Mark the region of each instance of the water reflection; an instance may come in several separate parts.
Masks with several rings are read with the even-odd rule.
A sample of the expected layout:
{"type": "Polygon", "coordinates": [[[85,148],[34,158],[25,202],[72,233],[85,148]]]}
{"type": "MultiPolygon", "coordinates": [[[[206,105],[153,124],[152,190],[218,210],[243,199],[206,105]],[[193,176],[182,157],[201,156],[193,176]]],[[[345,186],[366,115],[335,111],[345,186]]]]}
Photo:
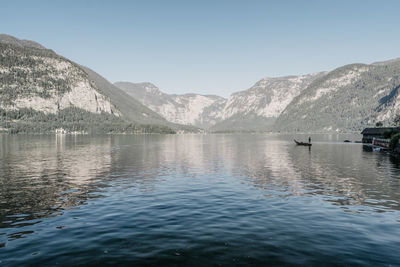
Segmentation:
{"type": "MultiPolygon", "coordinates": [[[[68,136],[7,136],[2,136],[2,146],[0,162],[0,228],[20,228],[41,222],[41,218],[54,216],[62,214],[63,210],[83,204],[87,199],[97,197],[95,182],[109,172],[111,162],[110,149],[110,139],[89,139],[83,140],[68,136]]],[[[27,233],[10,234],[10,238],[17,238],[27,233]]]]}
{"type": "Polygon", "coordinates": [[[271,136],[267,138],[263,136],[253,136],[250,140],[236,136],[231,136],[232,140],[231,145],[235,148],[223,157],[231,159],[236,167],[232,170],[232,174],[239,174],[243,178],[256,186],[265,190],[265,196],[275,196],[286,197],[304,195],[320,195],[325,200],[341,206],[346,209],[362,210],[366,206],[374,207],[377,212],[400,209],[400,173],[398,164],[385,154],[364,152],[360,144],[348,144],[337,142],[318,142],[310,149],[294,145],[289,136],[271,136]]]}
{"type": "MultiPolygon", "coordinates": [[[[87,136],[1,136],[0,167],[0,249],[3,243],[1,238],[6,234],[8,240],[20,238],[33,231],[21,228],[40,223],[45,218],[60,215],[67,209],[86,204],[90,199],[110,196],[113,190],[121,191],[130,188],[136,188],[142,192],[157,192],[157,184],[167,180],[176,179],[176,186],[186,181],[176,178],[195,179],[206,176],[218,179],[227,175],[235,178],[261,190],[266,197],[319,196],[325,200],[346,209],[372,207],[377,211],[400,210],[400,178],[399,165],[386,156],[362,151],[361,145],[333,143],[334,136],[320,137],[320,142],[316,141],[311,149],[295,146],[291,136],[259,135],[187,135],[87,136]],[[18,227],[22,231],[14,231],[18,227]]],[[[312,140],[319,140],[313,136],[312,140]]]]}
{"type": "Polygon", "coordinates": [[[310,194],[315,194],[329,196],[325,199],[346,208],[352,208],[348,206],[359,206],[362,210],[364,205],[374,207],[376,211],[382,211],[400,208],[399,203],[400,197],[398,189],[400,185],[399,180],[399,170],[392,164],[386,155],[363,152],[360,145],[334,144],[319,145],[313,146],[312,155],[307,161],[303,151],[299,153],[294,147],[289,149],[290,159],[304,180],[310,194]]]}

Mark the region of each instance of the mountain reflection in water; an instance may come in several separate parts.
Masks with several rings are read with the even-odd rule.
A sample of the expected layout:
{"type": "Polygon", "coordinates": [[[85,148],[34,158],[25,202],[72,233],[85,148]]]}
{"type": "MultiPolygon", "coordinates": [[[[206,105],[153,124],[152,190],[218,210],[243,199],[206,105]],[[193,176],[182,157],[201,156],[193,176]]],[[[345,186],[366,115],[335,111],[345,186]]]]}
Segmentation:
{"type": "MultiPolygon", "coordinates": [[[[323,203],[322,211],[329,214],[330,205],[339,207],[343,212],[366,213],[398,212],[400,208],[400,176],[399,163],[385,155],[363,151],[361,144],[338,142],[345,139],[357,140],[359,136],[340,136],[318,135],[312,136],[313,148],[295,146],[291,135],[245,134],[221,135],[118,135],[96,136],[54,136],[0,135],[0,260],[7,260],[6,249],[17,257],[18,243],[12,243],[24,237],[28,243],[31,235],[77,227],[77,220],[91,220],[97,216],[106,216],[111,208],[132,212],[131,216],[151,221],[152,217],[145,217],[145,210],[134,212],[128,208],[137,201],[148,204],[147,210],[156,209],[159,215],[166,217],[183,212],[178,208],[170,211],[164,202],[172,201],[183,209],[187,209],[186,202],[190,199],[191,210],[201,219],[195,223],[214,225],[205,216],[209,210],[218,208],[223,213],[236,206],[239,211],[250,196],[257,196],[254,201],[263,201],[266,205],[261,209],[272,216],[276,212],[286,221],[294,220],[297,210],[275,210],[272,203],[298,203],[293,205],[306,205],[310,203],[323,203]],[[71,218],[65,213],[77,209],[71,218]]],[[[247,220],[258,222],[261,211],[251,211],[252,207],[248,206],[247,220]]],[[[190,230],[193,226],[193,217],[178,222],[181,227],[190,230]]],[[[256,234],[261,225],[253,223],[254,231],[247,227],[248,234],[256,234]]],[[[121,227],[131,227],[132,222],[120,219],[121,227]]],[[[209,234],[206,228],[201,228],[205,237],[209,234]]],[[[241,232],[246,230],[240,226],[236,226],[241,232]]],[[[10,261],[11,266],[17,262],[10,261]]]]}

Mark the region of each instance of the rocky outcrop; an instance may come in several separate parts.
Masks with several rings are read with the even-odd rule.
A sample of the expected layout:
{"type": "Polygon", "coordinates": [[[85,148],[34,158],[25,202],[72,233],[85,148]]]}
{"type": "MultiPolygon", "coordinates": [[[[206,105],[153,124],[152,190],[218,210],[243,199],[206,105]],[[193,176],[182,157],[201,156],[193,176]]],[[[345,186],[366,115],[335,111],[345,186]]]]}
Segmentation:
{"type": "Polygon", "coordinates": [[[367,126],[373,125],[379,121],[388,124],[400,108],[400,95],[399,91],[400,83],[400,60],[391,60],[391,61],[372,64],[353,64],[344,66],[334,70],[314,81],[299,95],[293,99],[293,100],[281,114],[276,122],[276,128],[282,131],[298,131],[329,132],[358,131],[367,126]]]}
{"type": "Polygon", "coordinates": [[[169,121],[180,124],[192,125],[204,128],[208,128],[221,120],[221,111],[225,103],[226,99],[218,96],[212,95],[186,94],[182,95],[168,94],[161,92],[159,88],[149,82],[142,83],[118,82],[114,84],[139,101],[143,104],[159,114],[169,121]]]}
{"type": "Polygon", "coordinates": [[[76,64],[33,42],[24,41],[18,42],[12,37],[8,38],[0,37],[0,108],[7,110],[14,110],[24,108],[29,108],[46,113],[55,113],[60,110],[71,107],[76,107],[90,112],[99,114],[103,112],[119,116],[120,113],[107,96],[101,93],[95,85],[90,80],[86,72],[84,71],[76,64]],[[9,40],[13,40],[16,42],[1,42],[4,39],[9,40]]]}

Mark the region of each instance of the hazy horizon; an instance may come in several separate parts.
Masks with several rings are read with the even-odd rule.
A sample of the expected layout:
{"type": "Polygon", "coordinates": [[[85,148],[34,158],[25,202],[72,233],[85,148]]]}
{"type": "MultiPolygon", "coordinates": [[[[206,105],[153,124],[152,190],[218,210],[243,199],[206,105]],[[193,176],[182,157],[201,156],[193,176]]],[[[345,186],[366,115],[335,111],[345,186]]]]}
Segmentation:
{"type": "Polygon", "coordinates": [[[399,57],[400,38],[397,33],[396,12],[400,6],[400,1],[385,1],[383,6],[379,1],[337,1],[329,3],[316,1],[217,1],[188,2],[184,1],[118,1],[114,2],[98,1],[42,1],[38,2],[16,1],[4,5],[0,21],[6,33],[21,39],[33,40],[78,63],[90,67],[110,81],[151,82],[164,92],[174,94],[194,93],[219,95],[227,98],[232,93],[247,89],[262,78],[305,74],[331,70],[346,64],[383,61],[399,57]]]}

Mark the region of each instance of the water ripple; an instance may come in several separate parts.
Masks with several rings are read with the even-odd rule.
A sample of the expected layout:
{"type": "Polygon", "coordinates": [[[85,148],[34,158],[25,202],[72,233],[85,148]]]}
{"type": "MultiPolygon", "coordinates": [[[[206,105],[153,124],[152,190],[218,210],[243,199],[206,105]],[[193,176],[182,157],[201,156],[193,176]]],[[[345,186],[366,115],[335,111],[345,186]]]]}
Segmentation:
{"type": "MultiPolygon", "coordinates": [[[[400,165],[388,157],[363,151],[360,145],[335,143],[331,136],[312,136],[316,142],[310,150],[294,146],[291,135],[164,135],[116,136],[1,136],[0,171],[0,263],[9,266],[32,265],[144,265],[148,266],[171,265],[225,266],[250,265],[400,265],[398,253],[400,229],[400,165]]],[[[357,139],[338,136],[337,139],[357,139]]]]}

